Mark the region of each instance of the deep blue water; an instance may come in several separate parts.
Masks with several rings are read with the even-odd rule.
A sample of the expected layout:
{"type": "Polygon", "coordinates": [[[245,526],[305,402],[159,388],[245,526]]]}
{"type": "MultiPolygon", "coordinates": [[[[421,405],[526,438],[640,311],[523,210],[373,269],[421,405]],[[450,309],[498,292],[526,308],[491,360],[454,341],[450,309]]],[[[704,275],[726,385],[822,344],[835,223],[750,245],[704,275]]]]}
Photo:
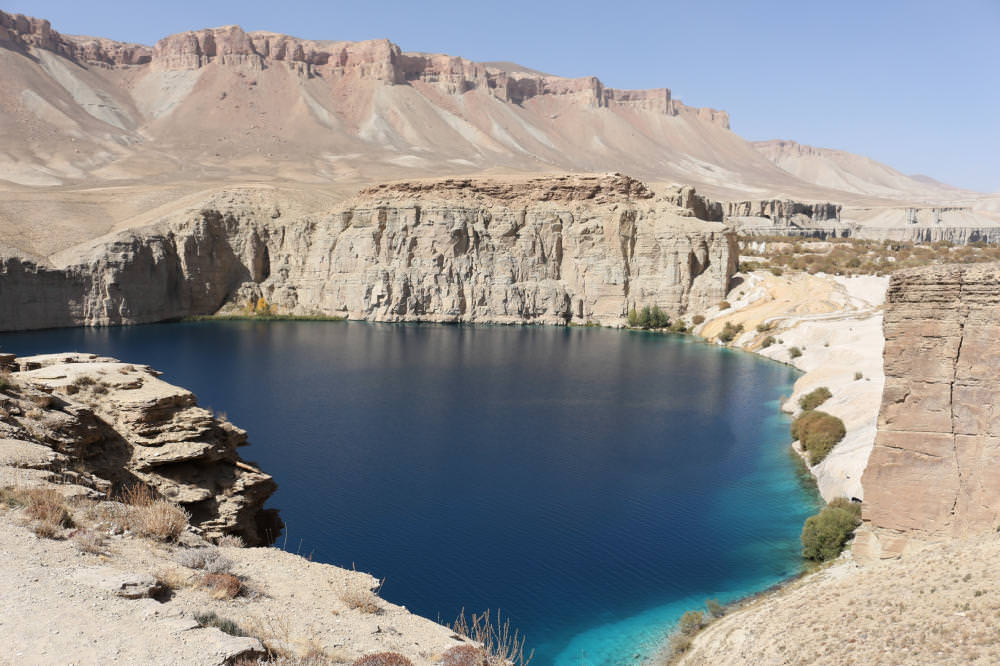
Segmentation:
{"type": "Polygon", "coordinates": [[[627,664],[648,651],[683,611],[716,597],[724,602],[765,588],[798,571],[800,525],[815,509],[815,495],[801,485],[788,450],[787,420],[778,412],[777,399],[791,390],[795,371],[775,363],[679,337],[600,329],[532,327],[480,327],[313,322],[205,322],[104,329],[70,329],[0,335],[2,349],[20,354],[81,350],[152,366],[251,433],[243,456],[273,474],[281,487],[271,501],[289,526],[278,545],[318,560],[360,568],[386,580],[381,595],[433,619],[452,620],[460,610],[502,609],[536,651],[535,664],[627,664]]]}

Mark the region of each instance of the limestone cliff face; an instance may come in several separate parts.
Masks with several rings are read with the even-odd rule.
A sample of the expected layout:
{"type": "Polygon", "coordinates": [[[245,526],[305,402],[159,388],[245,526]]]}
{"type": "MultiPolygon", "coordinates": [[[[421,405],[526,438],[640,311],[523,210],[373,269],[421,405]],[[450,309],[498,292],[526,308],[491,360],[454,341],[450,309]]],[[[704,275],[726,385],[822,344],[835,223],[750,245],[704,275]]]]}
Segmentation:
{"type": "Polygon", "coordinates": [[[862,481],[865,489],[864,519],[873,529],[884,530],[882,550],[901,548],[894,534],[957,536],[995,530],[1000,521],[1000,410],[997,385],[1000,358],[1000,264],[964,266],[955,265],[902,271],[892,276],[884,322],[886,380],[876,442],[862,481]]]}
{"type": "Polygon", "coordinates": [[[4,419],[0,419],[0,436],[53,450],[45,465],[53,473],[74,475],[74,479],[105,493],[140,482],[191,512],[191,522],[212,539],[234,533],[251,545],[266,544],[276,537],[282,526],[275,512],[262,507],[277,486],[271,477],[241,459],[236,449],[247,444],[247,433],[198,406],[192,393],[160,380],[152,369],[85,354],[55,354],[5,360],[19,369],[10,376],[13,386],[2,395],[4,419]]]}
{"type": "Polygon", "coordinates": [[[140,323],[215,312],[228,303],[239,305],[262,296],[285,313],[335,314],[376,321],[406,320],[519,323],[620,322],[632,306],[657,305],[675,315],[707,308],[723,298],[738,260],[734,233],[722,224],[702,221],[672,203],[676,193],[658,199],[639,182],[618,175],[603,177],[551,177],[518,181],[452,180],[409,183],[367,189],[345,207],[324,215],[285,219],[276,207],[239,190],[216,197],[209,206],[185,218],[100,240],[58,268],[42,267],[13,257],[0,262],[0,329],[9,330],[64,326],[140,323]]]}

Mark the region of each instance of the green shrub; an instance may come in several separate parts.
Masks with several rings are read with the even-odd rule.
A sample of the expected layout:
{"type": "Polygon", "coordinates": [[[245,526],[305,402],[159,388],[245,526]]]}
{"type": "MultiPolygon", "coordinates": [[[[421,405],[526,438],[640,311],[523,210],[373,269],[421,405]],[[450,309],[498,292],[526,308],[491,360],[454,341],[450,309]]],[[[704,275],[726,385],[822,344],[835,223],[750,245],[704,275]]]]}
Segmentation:
{"type": "Polygon", "coordinates": [[[719,310],[725,310],[730,308],[731,304],[727,301],[723,300],[718,305],[719,310]]]}
{"type": "Polygon", "coordinates": [[[802,350],[797,347],[791,347],[789,350],[789,356],[793,359],[798,358],[802,356],[802,350]]]}
{"type": "Polygon", "coordinates": [[[762,348],[766,348],[774,344],[776,340],[775,340],[774,336],[768,335],[762,343],[762,348]]]}
{"type": "Polygon", "coordinates": [[[782,268],[776,266],[770,268],[770,272],[775,276],[779,276],[783,275],[783,271],[782,268]]]}
{"type": "Polygon", "coordinates": [[[838,443],[845,437],[846,431],[843,421],[839,418],[822,411],[813,410],[802,413],[791,425],[791,434],[794,439],[799,441],[807,454],[809,465],[815,465],[822,461],[834,447],[838,443]]]}
{"type": "Polygon", "coordinates": [[[863,373],[859,371],[854,373],[854,377],[855,381],[860,380],[863,378],[863,373]]]}
{"type": "Polygon", "coordinates": [[[743,331],[743,324],[734,325],[730,322],[725,322],[723,329],[718,336],[719,340],[727,344],[743,331]]]}
{"type": "Polygon", "coordinates": [[[677,320],[670,325],[670,331],[676,333],[686,333],[688,329],[686,323],[682,320],[677,320]]]}
{"type": "Polygon", "coordinates": [[[634,306],[629,311],[627,317],[628,326],[633,327],[637,327],[639,319],[639,314],[634,306]]]}
{"type": "Polygon", "coordinates": [[[725,611],[722,605],[715,599],[707,599],[705,604],[709,614],[712,618],[718,618],[724,615],[725,611]]]}
{"type": "Polygon", "coordinates": [[[692,319],[692,323],[696,326],[701,324],[705,322],[705,318],[703,315],[697,314],[699,315],[694,315],[692,319]]]}
{"type": "Polygon", "coordinates": [[[802,410],[809,411],[814,409],[822,404],[833,395],[827,387],[819,387],[800,398],[799,404],[802,410]]]}
{"type": "Polygon", "coordinates": [[[757,332],[761,333],[769,331],[773,329],[773,323],[761,322],[756,328],[757,332]]]}
{"type": "Polygon", "coordinates": [[[842,550],[844,545],[861,521],[860,516],[861,507],[859,503],[852,502],[844,498],[837,498],[825,507],[817,514],[808,518],[805,522],[801,536],[804,559],[820,562],[837,557],[842,550]]]}

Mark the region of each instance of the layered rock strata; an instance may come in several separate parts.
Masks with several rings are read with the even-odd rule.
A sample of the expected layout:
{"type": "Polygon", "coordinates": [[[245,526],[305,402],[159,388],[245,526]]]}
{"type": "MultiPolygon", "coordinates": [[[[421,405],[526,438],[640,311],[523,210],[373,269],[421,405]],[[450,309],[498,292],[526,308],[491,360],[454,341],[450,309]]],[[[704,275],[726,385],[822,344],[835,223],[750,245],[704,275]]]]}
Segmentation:
{"type": "Polygon", "coordinates": [[[227,304],[239,306],[264,298],[282,313],[338,315],[376,321],[437,321],[519,323],[621,322],[632,306],[656,305],[675,315],[706,308],[722,299],[739,260],[734,233],[722,224],[697,219],[696,210],[675,207],[676,192],[657,198],[640,182],[617,174],[603,177],[571,176],[502,181],[462,179],[395,184],[367,189],[345,206],[323,215],[285,219],[276,205],[251,190],[231,191],[179,219],[97,241],[55,269],[11,257],[0,262],[0,328],[7,330],[65,326],[141,323],[215,312],[227,304]]]}
{"type": "Polygon", "coordinates": [[[262,507],[277,486],[271,477],[240,458],[237,449],[247,444],[246,432],[198,406],[194,394],[162,381],[152,369],[85,354],[56,354],[16,359],[20,371],[8,375],[11,385],[2,396],[4,403],[0,428],[6,449],[15,446],[37,452],[38,469],[76,476],[73,480],[107,496],[140,481],[190,512],[191,522],[210,538],[236,534],[252,545],[271,543],[282,527],[275,512],[262,507]]]}
{"type": "Polygon", "coordinates": [[[153,47],[97,38],[63,35],[52,29],[49,21],[0,11],[0,46],[25,51],[32,47],[47,50],[75,60],[113,66],[148,65],[157,70],[193,70],[215,63],[260,71],[279,63],[307,77],[333,77],[356,76],[392,84],[419,81],[433,85],[449,95],[477,89],[486,91],[504,101],[519,104],[530,98],[544,95],[573,97],[589,108],[616,106],[673,116],[689,114],[707,122],[729,129],[729,113],[714,109],[689,107],[673,98],[669,89],[621,90],[607,87],[596,77],[567,78],[527,72],[512,72],[444,54],[404,53],[396,44],[384,39],[355,42],[339,41],[313,41],[265,31],[247,33],[235,25],[179,33],[162,39],[153,47]]]}
{"type": "Polygon", "coordinates": [[[865,489],[864,520],[875,535],[859,539],[864,550],[883,554],[901,551],[908,537],[961,536],[995,530],[1000,521],[1000,396],[996,385],[1000,354],[996,349],[1000,333],[1000,264],[964,266],[952,265],[903,271],[892,275],[884,321],[886,382],[875,445],[862,481],[865,489]]]}

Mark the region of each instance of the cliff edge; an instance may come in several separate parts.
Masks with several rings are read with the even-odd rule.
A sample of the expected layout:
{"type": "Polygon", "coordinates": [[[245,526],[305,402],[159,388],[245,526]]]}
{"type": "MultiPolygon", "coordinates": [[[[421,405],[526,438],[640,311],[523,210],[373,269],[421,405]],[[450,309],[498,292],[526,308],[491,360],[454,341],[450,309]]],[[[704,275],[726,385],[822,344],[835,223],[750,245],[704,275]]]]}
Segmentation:
{"type": "Polygon", "coordinates": [[[866,490],[863,516],[867,529],[855,548],[863,554],[888,556],[900,553],[910,541],[931,538],[969,536],[995,530],[1000,521],[1000,417],[997,405],[997,369],[1000,358],[996,343],[1000,332],[1000,265],[952,265],[902,271],[892,275],[884,324],[886,382],[875,445],[862,481],[866,490]]]}

